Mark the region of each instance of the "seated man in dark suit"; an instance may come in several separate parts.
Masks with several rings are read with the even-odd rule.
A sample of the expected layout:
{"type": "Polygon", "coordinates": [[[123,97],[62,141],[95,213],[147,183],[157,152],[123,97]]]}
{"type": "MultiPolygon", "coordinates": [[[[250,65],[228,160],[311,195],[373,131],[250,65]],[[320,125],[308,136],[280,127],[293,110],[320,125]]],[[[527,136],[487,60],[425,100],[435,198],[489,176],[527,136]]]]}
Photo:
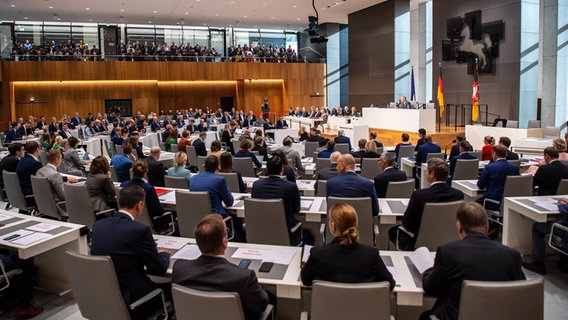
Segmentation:
{"type": "Polygon", "coordinates": [[[335,151],[335,142],[331,140],[329,141],[328,141],[326,145],[326,149],[325,149],[321,151],[317,154],[317,158],[329,158],[331,154],[335,151]]]}
{"type": "MultiPolygon", "coordinates": [[[[38,143],[34,141],[29,141],[31,142],[26,143],[26,155],[22,158],[20,160],[17,166],[16,172],[20,181],[20,185],[24,196],[34,195],[33,194],[31,183],[31,175],[35,175],[36,173],[43,166],[39,160],[40,148],[38,143]]],[[[26,199],[30,205],[35,204],[34,198],[26,198],[26,199]]]]}
{"type": "Polygon", "coordinates": [[[545,165],[539,167],[533,179],[533,185],[538,188],[538,195],[556,195],[556,192],[561,179],[568,179],[568,167],[558,160],[559,154],[558,150],[554,147],[548,147],[544,149],[544,159],[546,163],[545,165]]]}
{"type": "Polygon", "coordinates": [[[511,142],[510,138],[506,137],[500,137],[499,140],[499,144],[505,146],[507,149],[506,160],[518,160],[519,158],[518,154],[509,150],[511,143],[511,142]]]}
{"type": "Polygon", "coordinates": [[[153,186],[158,187],[165,187],[165,167],[164,163],[159,161],[161,150],[159,146],[155,146],[151,148],[150,155],[147,157],[145,159],[148,165],[148,174],[147,172],[148,179],[148,183],[153,186]]]}
{"type": "Polygon", "coordinates": [[[418,178],[421,176],[421,165],[426,162],[429,153],[440,153],[441,149],[439,145],[432,143],[432,136],[427,135],[422,138],[424,142],[421,146],[417,146],[416,161],[416,165],[413,176],[416,180],[416,189],[418,189],[420,185],[418,178]]]}
{"type": "Polygon", "coordinates": [[[334,142],[337,143],[344,143],[348,144],[349,152],[352,149],[351,142],[350,138],[345,136],[344,134],[344,130],[338,130],[338,136],[334,138],[334,142]]]}
{"type": "MultiPolygon", "coordinates": [[[[455,143],[451,148],[450,154],[448,157],[449,160],[452,160],[453,158],[461,153],[460,150],[460,142],[466,140],[465,134],[464,133],[460,133],[456,135],[455,143]]],[[[474,151],[472,150],[465,150],[468,151],[474,151]]]]}
{"type": "Polygon", "coordinates": [[[197,125],[195,125],[195,121],[194,119],[190,119],[190,122],[189,125],[185,128],[192,134],[196,132],[199,131],[197,125]]]}
{"type": "Polygon", "coordinates": [[[398,239],[398,248],[402,250],[413,250],[420,227],[423,210],[426,203],[436,203],[463,200],[464,196],[462,192],[446,185],[445,183],[449,173],[449,167],[446,162],[437,158],[428,160],[427,178],[431,183],[430,188],[415,190],[412,194],[407,208],[402,219],[402,224],[391,228],[389,231],[389,237],[392,242],[396,244],[398,239]]]}
{"type": "Polygon", "coordinates": [[[376,140],[377,136],[377,133],[374,131],[373,131],[369,133],[369,141],[373,141],[375,144],[377,148],[383,148],[383,143],[376,140]]]}
{"type": "Polygon", "coordinates": [[[8,147],[9,154],[0,160],[0,188],[4,188],[2,173],[5,169],[8,172],[16,172],[17,166],[21,158],[25,156],[25,148],[23,144],[17,143],[11,143],[8,147]]]}
{"type": "MultiPolygon", "coordinates": [[[[341,154],[339,151],[334,151],[330,156],[330,162],[331,162],[330,166],[319,170],[317,170],[317,180],[328,180],[338,175],[337,166],[337,162],[341,154]]],[[[317,187],[317,182],[316,185],[317,187]]]]}
{"type": "Polygon", "coordinates": [[[347,198],[354,197],[370,197],[372,205],[372,215],[376,216],[379,210],[378,201],[373,182],[368,179],[362,177],[355,173],[355,160],[351,154],[343,154],[338,158],[337,169],[339,175],[329,180],[326,185],[326,196],[343,197],[347,198]]]}
{"type": "Polygon", "coordinates": [[[477,158],[477,157],[469,152],[471,148],[471,144],[466,140],[462,140],[459,144],[460,148],[459,151],[460,153],[452,158],[451,157],[450,166],[450,178],[448,179],[450,183],[456,167],[457,161],[461,159],[468,160],[478,159],[477,158]]]}
{"type": "Polygon", "coordinates": [[[243,310],[246,319],[259,319],[269,303],[269,296],[260,286],[254,271],[244,268],[240,268],[223,257],[228,244],[226,225],[220,216],[215,214],[209,214],[199,222],[195,230],[195,238],[202,255],[195,260],[186,260],[180,259],[175,262],[172,273],[172,283],[199,290],[210,291],[235,292],[239,295],[243,310]]]}
{"type": "Polygon", "coordinates": [[[21,125],[17,122],[12,122],[11,127],[8,131],[7,136],[6,134],[4,144],[9,144],[13,141],[17,141],[20,140],[25,139],[25,137],[19,134],[18,131],[21,125]]]}
{"type": "MultiPolygon", "coordinates": [[[[152,282],[147,274],[161,276],[168,270],[170,254],[167,250],[157,248],[149,226],[137,221],[143,209],[145,196],[144,190],[139,185],[130,185],[120,189],[118,199],[119,211],[110,217],[97,221],[93,227],[91,245],[91,255],[109,255],[112,259],[122,296],[127,306],[133,302],[154,290],[158,285],[152,282]]],[[[158,297],[153,305],[146,305],[131,312],[133,319],[145,319],[161,307],[161,301],[158,297]]],[[[165,292],[169,291],[166,284],[165,292]]]]}
{"type": "Polygon", "coordinates": [[[200,132],[199,134],[199,138],[195,140],[192,142],[192,146],[194,146],[195,150],[197,156],[207,156],[207,152],[205,144],[206,136],[207,138],[207,133],[205,132],[200,132]]]}
{"type": "MultiPolygon", "coordinates": [[[[506,146],[500,144],[493,147],[493,158],[494,162],[486,165],[483,170],[478,180],[477,185],[480,189],[485,189],[485,190],[482,196],[475,201],[483,205],[486,199],[490,199],[498,201],[502,201],[505,183],[507,176],[511,175],[516,176],[520,174],[519,169],[516,165],[509,163],[506,159],[507,150],[506,146]]],[[[492,202],[488,202],[485,206],[486,209],[495,210],[499,210],[499,204],[492,202]]]]}
{"type": "Polygon", "coordinates": [[[161,130],[161,127],[159,122],[158,117],[154,116],[150,124],[151,130],[152,132],[156,132],[161,130]]]}
{"type": "Polygon", "coordinates": [[[61,130],[57,133],[64,139],[69,139],[72,135],[70,131],[67,123],[63,123],[61,130]]]}
{"type": "Polygon", "coordinates": [[[288,124],[286,120],[284,120],[282,115],[276,123],[276,129],[286,129],[288,128],[288,124]]]}
{"type": "Polygon", "coordinates": [[[391,152],[384,152],[381,156],[379,160],[379,167],[381,168],[382,172],[374,178],[374,185],[378,198],[385,198],[387,193],[388,185],[390,181],[407,181],[406,173],[402,171],[395,167],[396,161],[396,155],[391,152]]]}
{"type": "Polygon", "coordinates": [[[323,138],[321,135],[321,131],[318,130],[314,128],[313,127],[310,131],[310,137],[305,141],[310,142],[317,142],[319,143],[319,147],[326,145],[327,141],[327,139],[323,138]]]}
{"type": "Polygon", "coordinates": [[[36,270],[34,266],[34,259],[30,258],[25,260],[18,258],[16,254],[11,253],[5,249],[0,249],[0,261],[3,265],[6,272],[16,269],[22,269],[21,273],[16,275],[10,279],[10,286],[7,292],[4,292],[3,300],[1,304],[4,317],[10,318],[6,311],[15,308],[13,316],[18,319],[27,319],[32,318],[38,315],[43,311],[43,307],[37,307],[32,304],[34,289],[34,285],[36,274],[36,270]]]}
{"type": "Polygon", "coordinates": [[[434,296],[438,298],[431,311],[425,312],[420,319],[430,319],[430,315],[435,315],[439,320],[458,319],[462,282],[466,280],[489,281],[505,281],[524,280],[525,276],[521,268],[521,256],[518,251],[491,240],[486,235],[488,228],[488,221],[486,212],[479,204],[472,202],[462,204],[458,209],[456,226],[461,240],[451,242],[439,247],[436,254],[434,266],[424,272],[422,281],[425,295],[434,296]]]}
{"type": "Polygon", "coordinates": [[[206,124],[204,119],[200,119],[200,122],[197,127],[199,132],[204,132],[208,131],[208,129],[207,124],[206,124]]]}

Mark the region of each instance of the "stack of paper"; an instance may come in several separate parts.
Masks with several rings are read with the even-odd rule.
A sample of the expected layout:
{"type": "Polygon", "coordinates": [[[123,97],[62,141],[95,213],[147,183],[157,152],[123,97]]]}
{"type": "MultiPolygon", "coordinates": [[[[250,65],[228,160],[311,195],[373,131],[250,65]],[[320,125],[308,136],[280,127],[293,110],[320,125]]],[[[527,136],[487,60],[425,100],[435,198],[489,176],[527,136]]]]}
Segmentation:
{"type": "Polygon", "coordinates": [[[427,247],[419,247],[414,252],[409,255],[409,257],[414,265],[421,274],[434,265],[434,259],[429,251],[427,247]]]}

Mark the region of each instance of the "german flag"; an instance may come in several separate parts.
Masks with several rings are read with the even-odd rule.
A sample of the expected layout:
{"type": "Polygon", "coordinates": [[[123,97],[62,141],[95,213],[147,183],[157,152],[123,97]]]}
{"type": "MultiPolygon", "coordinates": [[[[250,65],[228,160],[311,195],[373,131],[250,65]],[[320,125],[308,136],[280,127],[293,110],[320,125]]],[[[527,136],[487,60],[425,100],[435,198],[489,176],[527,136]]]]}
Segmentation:
{"type": "Polygon", "coordinates": [[[472,104],[472,120],[473,122],[477,122],[479,117],[479,94],[478,73],[478,66],[476,62],[475,74],[475,78],[473,83],[472,104]]]}
{"type": "Polygon", "coordinates": [[[440,109],[439,110],[439,117],[441,118],[445,110],[444,92],[442,76],[442,68],[440,63],[438,85],[437,98],[440,109]]]}

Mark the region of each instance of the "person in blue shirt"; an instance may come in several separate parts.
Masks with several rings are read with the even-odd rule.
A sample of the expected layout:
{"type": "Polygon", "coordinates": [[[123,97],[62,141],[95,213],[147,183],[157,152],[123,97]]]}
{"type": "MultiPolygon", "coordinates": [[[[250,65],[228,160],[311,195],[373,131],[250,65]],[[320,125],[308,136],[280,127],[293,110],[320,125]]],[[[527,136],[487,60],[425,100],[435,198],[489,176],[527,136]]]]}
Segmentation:
{"type": "Polygon", "coordinates": [[[25,138],[19,134],[18,133],[18,129],[20,128],[20,124],[18,122],[14,122],[11,124],[11,128],[9,130],[7,135],[6,135],[4,143],[6,144],[10,144],[13,141],[21,140],[25,138]]]}
{"type": "Polygon", "coordinates": [[[212,212],[219,214],[226,218],[228,215],[223,206],[223,202],[227,206],[232,206],[234,202],[234,199],[227,185],[225,178],[216,174],[219,170],[219,157],[211,155],[207,157],[203,166],[205,171],[191,178],[190,191],[205,191],[209,193],[212,212]]]}
{"type": "Polygon", "coordinates": [[[335,143],[344,143],[348,144],[349,152],[352,149],[351,142],[350,138],[345,136],[344,134],[344,130],[338,130],[338,135],[334,140],[335,143]]]}
{"type": "Polygon", "coordinates": [[[117,176],[119,182],[124,182],[130,180],[130,170],[134,161],[132,154],[132,145],[129,143],[122,143],[123,154],[116,154],[111,160],[111,166],[114,166],[115,170],[116,170],[117,176]]]}
{"type": "Polygon", "coordinates": [[[331,154],[335,151],[335,142],[330,140],[326,144],[326,149],[323,150],[318,153],[317,157],[320,158],[330,158],[331,154]]]}
{"type": "MultiPolygon", "coordinates": [[[[506,178],[510,175],[514,176],[518,176],[520,173],[519,167],[506,161],[507,147],[503,145],[497,145],[493,147],[493,158],[494,162],[486,165],[481,173],[477,183],[479,189],[485,190],[482,196],[475,201],[484,206],[485,199],[495,200],[501,202],[502,200],[506,178]]],[[[494,202],[487,202],[484,208],[491,210],[499,210],[499,204],[494,202]]]]}

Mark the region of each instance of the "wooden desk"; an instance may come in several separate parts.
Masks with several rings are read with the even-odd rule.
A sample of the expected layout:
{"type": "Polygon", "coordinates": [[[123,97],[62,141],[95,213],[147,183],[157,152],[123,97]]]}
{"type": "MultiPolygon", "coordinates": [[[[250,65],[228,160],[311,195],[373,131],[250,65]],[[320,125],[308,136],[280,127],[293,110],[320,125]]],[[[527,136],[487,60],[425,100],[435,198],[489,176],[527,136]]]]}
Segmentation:
{"type": "Polygon", "coordinates": [[[504,201],[503,218],[503,244],[519,250],[523,254],[530,254],[532,247],[532,225],[536,222],[545,222],[553,220],[559,216],[559,212],[555,204],[557,200],[564,196],[536,196],[532,197],[506,197],[504,201]]]}
{"type": "Polygon", "coordinates": [[[23,259],[34,258],[34,262],[38,269],[38,281],[37,286],[43,290],[60,295],[70,292],[71,286],[70,282],[64,261],[65,250],[69,249],[85,254],[88,252],[87,237],[87,228],[82,225],[68,223],[20,214],[4,210],[0,210],[0,214],[4,217],[12,217],[7,220],[0,221],[0,246],[12,250],[17,251],[19,258],[23,259]],[[41,234],[49,234],[45,238],[26,244],[21,244],[15,243],[19,240],[26,240],[24,238],[41,234]],[[57,228],[43,232],[29,230],[28,228],[38,227],[42,223],[51,225],[57,228]],[[30,235],[22,236],[11,241],[4,240],[6,237],[15,232],[19,234],[27,231],[32,231],[30,235]]]}

